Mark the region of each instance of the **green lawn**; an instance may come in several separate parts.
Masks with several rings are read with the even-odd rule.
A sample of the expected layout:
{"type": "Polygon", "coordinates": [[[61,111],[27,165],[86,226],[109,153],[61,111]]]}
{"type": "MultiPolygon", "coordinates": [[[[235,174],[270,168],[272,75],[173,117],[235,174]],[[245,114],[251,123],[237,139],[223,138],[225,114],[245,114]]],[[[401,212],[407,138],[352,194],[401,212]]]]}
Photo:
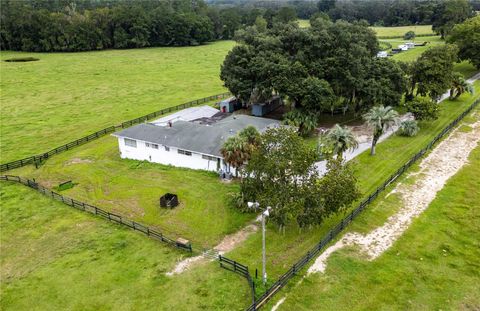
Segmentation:
{"type": "MultiPolygon", "coordinates": [[[[388,27],[369,27],[376,33],[378,37],[403,37],[406,32],[411,31],[415,31],[416,35],[420,35],[433,34],[432,27],[431,25],[412,25],[408,26],[388,27]]],[[[299,26],[302,28],[306,28],[310,27],[310,21],[308,20],[301,19],[297,21],[299,26]]],[[[420,40],[421,38],[417,39],[420,40]]]]}
{"type": "MultiPolygon", "coordinates": [[[[477,310],[480,306],[480,298],[478,294],[480,278],[480,249],[478,245],[478,230],[480,223],[480,147],[470,154],[469,163],[447,183],[427,209],[410,227],[391,248],[372,263],[362,259],[354,248],[343,249],[333,254],[329,259],[326,273],[309,275],[298,285],[299,279],[293,280],[287,289],[277,296],[275,300],[287,294],[287,300],[278,310],[463,310],[477,310]]],[[[371,208],[360,217],[365,223],[355,221],[351,230],[358,231],[369,231],[372,225],[377,225],[378,210],[388,210],[397,208],[401,203],[391,197],[377,201],[372,208],[376,210],[372,213],[371,208]]]]}
{"type": "MultiPolygon", "coordinates": [[[[399,36],[403,37],[405,33],[409,31],[413,31],[418,35],[433,34],[432,27],[431,25],[411,25],[409,26],[387,27],[372,27],[370,28],[374,30],[378,37],[390,37],[399,36]]],[[[419,40],[421,39],[420,37],[419,40]]]]}
{"type": "MultiPolygon", "coordinates": [[[[393,55],[392,59],[399,61],[407,62],[411,62],[415,60],[424,52],[428,49],[432,47],[440,45],[445,44],[445,40],[441,40],[439,36],[428,37],[418,38],[414,41],[419,42],[428,42],[427,46],[418,46],[412,49],[393,55]]],[[[455,70],[461,73],[466,77],[470,77],[478,71],[473,65],[466,61],[464,61],[455,65],[455,70]]],[[[391,44],[392,48],[396,48],[400,45],[406,42],[411,42],[411,40],[393,39],[384,39],[380,42],[387,42],[391,44]]],[[[390,52],[391,48],[386,50],[390,52]]]]}
{"type": "Polygon", "coordinates": [[[1,132],[0,143],[2,163],[46,151],[100,129],[167,107],[210,95],[225,92],[219,77],[220,66],[226,54],[234,45],[234,41],[221,41],[198,47],[132,49],[128,50],[114,50],[74,53],[32,53],[1,51],[0,60],[21,56],[39,57],[39,61],[21,63],[0,61],[1,76],[0,113],[1,132]]]}
{"type": "MultiPolygon", "coordinates": [[[[443,39],[442,41],[438,35],[434,37],[430,37],[422,38],[417,39],[416,42],[423,42],[425,41],[429,43],[425,46],[418,46],[414,48],[407,51],[403,51],[399,53],[394,55],[392,58],[396,60],[402,61],[406,61],[408,62],[416,60],[423,52],[432,47],[444,44],[443,39]]],[[[406,42],[411,42],[411,40],[389,39],[382,40],[388,42],[392,45],[392,48],[396,48],[400,45],[406,42]]]]}
{"type": "MultiPolygon", "coordinates": [[[[184,254],[159,246],[159,251],[149,249],[160,245],[136,233],[121,229],[100,220],[94,222],[87,233],[81,224],[95,218],[79,213],[21,187],[2,183],[1,258],[2,282],[2,309],[20,310],[36,304],[41,309],[62,307],[75,310],[86,309],[242,309],[249,300],[245,280],[220,270],[213,264],[197,268],[186,274],[169,280],[163,274],[184,254]],[[121,265],[112,254],[115,242],[136,240],[120,254],[121,265]],[[135,249],[144,249],[147,258],[135,256],[135,249]],[[66,211],[59,214],[50,213],[50,205],[66,211]],[[25,234],[14,234],[14,225],[24,229],[25,234]],[[99,262],[108,273],[97,272],[99,262]],[[15,248],[28,255],[15,255],[15,248]],[[107,232],[109,238],[98,238],[107,232]],[[3,278],[3,270],[10,274],[3,278]],[[92,288],[99,291],[91,294],[92,288]]],[[[1,52],[1,59],[19,55],[37,56],[41,61],[28,63],[1,63],[1,163],[46,150],[106,126],[168,106],[224,91],[218,76],[220,63],[234,42],[218,42],[207,46],[179,48],[159,48],[78,53],[45,54],[1,52]]],[[[157,226],[168,234],[190,238],[195,245],[212,246],[225,235],[245,225],[254,215],[241,214],[228,206],[228,193],[236,190],[238,185],[220,183],[215,174],[120,159],[115,139],[109,136],[51,158],[38,170],[30,166],[9,173],[35,178],[50,188],[71,178],[77,185],[62,193],[100,206],[147,224],[157,226]],[[182,206],[172,211],[160,210],[157,199],[166,192],[178,193],[182,206]]],[[[372,190],[424,145],[474,100],[465,94],[456,102],[443,102],[440,120],[427,124],[421,124],[422,130],[416,138],[393,137],[378,146],[378,156],[373,159],[364,154],[358,158],[357,171],[364,194],[372,190]]],[[[274,226],[269,225],[267,238],[270,281],[284,272],[308,249],[313,246],[342,215],[326,221],[322,227],[301,232],[295,227],[288,228],[286,235],[279,234],[274,226]]],[[[260,268],[261,234],[257,232],[228,256],[248,265],[251,269],[260,268]]],[[[477,81],[476,92],[478,98],[480,86],[477,81]]]]}
{"type": "Polygon", "coordinates": [[[238,186],[235,182],[230,184],[221,182],[216,173],[178,168],[163,165],[120,158],[117,139],[109,136],[51,158],[38,169],[31,165],[8,173],[33,178],[50,189],[65,181],[71,180],[77,185],[60,193],[109,210],[134,220],[157,227],[171,237],[182,237],[191,240],[195,247],[211,247],[218,243],[226,234],[234,232],[245,225],[254,216],[239,212],[229,204],[229,195],[238,191],[238,186]],[[173,209],[164,209],[159,207],[159,197],[168,192],[179,195],[180,205],[173,209]]]}
{"type": "Polygon", "coordinates": [[[164,273],[171,270],[176,261],[185,257],[186,253],[150,239],[139,233],[69,207],[21,185],[2,182],[0,193],[2,201],[0,212],[1,233],[0,238],[0,310],[43,310],[243,310],[250,300],[251,293],[245,280],[239,276],[218,267],[218,263],[208,263],[176,277],[167,277],[164,273]]]}

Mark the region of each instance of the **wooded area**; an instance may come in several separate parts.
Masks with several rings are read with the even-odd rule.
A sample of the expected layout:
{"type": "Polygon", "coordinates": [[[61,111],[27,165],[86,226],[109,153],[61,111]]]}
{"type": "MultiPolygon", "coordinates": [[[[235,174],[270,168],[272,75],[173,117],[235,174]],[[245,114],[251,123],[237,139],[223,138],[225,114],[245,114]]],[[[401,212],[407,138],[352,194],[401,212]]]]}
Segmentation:
{"type": "Polygon", "coordinates": [[[136,48],[158,46],[186,46],[197,45],[216,40],[232,39],[236,31],[245,27],[264,22],[266,28],[270,28],[277,23],[285,23],[301,18],[314,20],[320,15],[335,21],[340,19],[350,21],[364,20],[371,25],[384,26],[393,26],[419,24],[432,24],[435,31],[444,37],[454,25],[471,16],[478,3],[462,0],[450,0],[446,1],[432,0],[419,1],[387,0],[358,1],[344,0],[322,0],[317,3],[310,1],[236,1],[168,0],[117,1],[107,0],[77,0],[73,1],[61,0],[49,1],[27,0],[23,1],[1,0],[2,11],[0,17],[0,49],[5,50],[16,50],[42,52],[63,51],[84,51],[91,50],[136,48]]]}

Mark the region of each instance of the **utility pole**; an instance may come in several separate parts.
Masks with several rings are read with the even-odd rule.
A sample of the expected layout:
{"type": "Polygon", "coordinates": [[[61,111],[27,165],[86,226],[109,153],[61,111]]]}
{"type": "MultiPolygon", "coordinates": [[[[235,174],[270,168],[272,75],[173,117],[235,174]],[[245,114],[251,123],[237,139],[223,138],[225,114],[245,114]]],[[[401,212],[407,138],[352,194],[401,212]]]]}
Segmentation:
{"type": "MultiPolygon", "coordinates": [[[[265,286],[267,281],[266,262],[266,219],[269,215],[269,210],[272,208],[268,206],[262,213],[261,217],[262,227],[262,281],[265,286]]],[[[259,207],[259,203],[257,202],[248,202],[247,204],[249,208],[255,208],[255,209],[259,207]]]]}
{"type": "Polygon", "coordinates": [[[267,280],[266,265],[266,237],[265,220],[266,216],[269,216],[264,214],[269,212],[268,211],[268,210],[262,213],[262,268],[263,266],[262,275],[262,280],[264,285],[265,285],[267,280]]]}

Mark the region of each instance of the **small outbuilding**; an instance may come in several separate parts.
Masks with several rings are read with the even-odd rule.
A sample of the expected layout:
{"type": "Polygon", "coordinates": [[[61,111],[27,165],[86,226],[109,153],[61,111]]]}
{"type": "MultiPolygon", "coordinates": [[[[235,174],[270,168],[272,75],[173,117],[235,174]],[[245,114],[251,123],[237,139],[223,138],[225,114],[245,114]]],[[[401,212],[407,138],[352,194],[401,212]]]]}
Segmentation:
{"type": "Polygon", "coordinates": [[[233,112],[242,108],[242,105],[239,100],[235,97],[231,97],[227,99],[220,102],[220,111],[223,113],[233,113],[233,112]]]}
{"type": "Polygon", "coordinates": [[[259,117],[261,117],[277,109],[284,104],[283,103],[283,102],[279,96],[274,96],[269,100],[263,103],[258,103],[252,104],[252,115],[259,117]]]}

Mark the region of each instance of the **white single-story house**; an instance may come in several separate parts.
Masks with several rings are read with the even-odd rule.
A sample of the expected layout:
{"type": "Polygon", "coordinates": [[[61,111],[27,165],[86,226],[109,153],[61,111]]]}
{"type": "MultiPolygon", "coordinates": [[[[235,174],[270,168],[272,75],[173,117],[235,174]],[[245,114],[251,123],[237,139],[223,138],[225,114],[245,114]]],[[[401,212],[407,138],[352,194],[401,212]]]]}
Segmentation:
{"type": "Polygon", "coordinates": [[[409,48],[407,45],[403,44],[401,45],[399,45],[398,48],[403,51],[407,51],[409,48]]]}
{"type": "Polygon", "coordinates": [[[388,57],[388,52],[386,51],[379,51],[377,54],[377,58],[384,58],[388,57]]]}
{"type": "Polygon", "coordinates": [[[118,138],[119,149],[122,158],[141,160],[194,169],[216,171],[235,172],[224,161],[220,151],[225,140],[251,125],[261,132],[270,127],[279,127],[281,121],[244,115],[231,115],[211,124],[204,124],[180,120],[170,123],[166,126],[149,123],[140,124],[123,130],[112,135],[118,138]]]}

